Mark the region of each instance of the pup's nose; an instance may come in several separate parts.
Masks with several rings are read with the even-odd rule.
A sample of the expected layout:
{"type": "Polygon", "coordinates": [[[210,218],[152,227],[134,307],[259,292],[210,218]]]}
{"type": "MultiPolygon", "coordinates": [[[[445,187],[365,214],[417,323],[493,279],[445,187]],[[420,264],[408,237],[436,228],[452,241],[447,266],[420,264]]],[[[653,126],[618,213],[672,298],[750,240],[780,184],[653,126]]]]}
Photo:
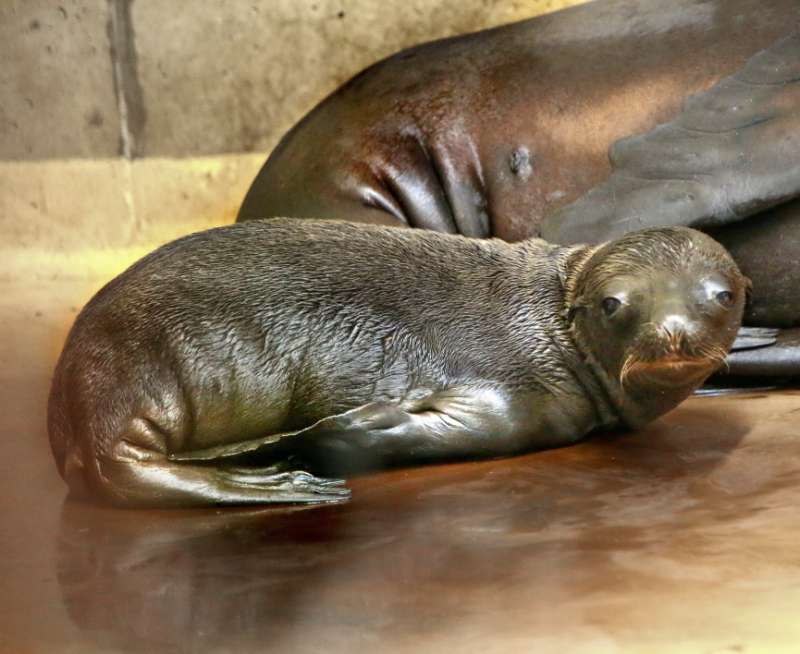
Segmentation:
{"type": "Polygon", "coordinates": [[[661,328],[669,334],[688,334],[693,328],[690,320],[686,316],[679,314],[673,313],[665,316],[661,322],[661,328]]]}
{"type": "Polygon", "coordinates": [[[666,337],[669,343],[670,350],[676,354],[686,345],[686,337],[694,331],[694,327],[691,320],[686,316],[679,313],[671,313],[664,316],[660,323],[660,330],[666,337]]]}

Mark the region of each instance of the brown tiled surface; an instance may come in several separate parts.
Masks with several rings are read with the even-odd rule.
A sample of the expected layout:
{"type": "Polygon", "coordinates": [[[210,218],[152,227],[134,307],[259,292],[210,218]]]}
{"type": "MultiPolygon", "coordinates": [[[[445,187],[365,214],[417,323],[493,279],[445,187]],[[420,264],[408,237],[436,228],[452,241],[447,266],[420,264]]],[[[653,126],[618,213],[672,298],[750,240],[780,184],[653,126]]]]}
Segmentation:
{"type": "Polygon", "coordinates": [[[50,459],[43,420],[50,371],[67,326],[96,283],[0,286],[0,385],[2,389],[0,483],[3,509],[0,538],[0,652],[478,652],[485,653],[610,652],[796,652],[800,646],[800,435],[800,394],[794,391],[692,400],[640,433],[601,436],[574,447],[507,460],[394,471],[352,481],[354,499],[347,505],[305,509],[264,509],[155,512],[112,510],[64,501],[65,490],[50,459]]]}

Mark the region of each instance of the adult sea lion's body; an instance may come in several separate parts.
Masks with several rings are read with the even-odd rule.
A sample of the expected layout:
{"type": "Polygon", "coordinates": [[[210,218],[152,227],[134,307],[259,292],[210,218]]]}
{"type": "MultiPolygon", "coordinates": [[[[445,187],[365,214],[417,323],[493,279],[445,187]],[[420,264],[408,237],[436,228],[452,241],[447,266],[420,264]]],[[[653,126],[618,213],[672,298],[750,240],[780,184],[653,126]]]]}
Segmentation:
{"type": "Polygon", "coordinates": [[[601,242],[632,230],[669,223],[718,230],[713,234],[730,248],[743,271],[757,280],[745,324],[778,327],[800,326],[800,265],[787,268],[786,262],[800,259],[800,201],[791,201],[800,195],[800,39],[784,40],[799,28],[800,6],[795,0],[600,0],[515,24],[410,48],[365,70],[326,99],[296,125],[276,147],[245,197],[238,220],[277,216],[336,218],[419,227],[474,236],[495,236],[512,241],[540,235],[556,243],[601,242]],[[724,231],[728,225],[744,219],[757,220],[765,236],[753,243],[747,230],[724,231]],[[613,175],[620,179],[582,201],[574,202],[613,175]],[[687,105],[688,98],[712,89],[711,95],[687,105]],[[781,203],[779,219],[762,212],[781,203]],[[655,128],[672,120],[671,130],[655,128]]]}
{"type": "Polygon", "coordinates": [[[516,244],[426,232],[328,222],[277,220],[242,224],[192,235],[157,250],[104,287],[79,314],[57,366],[49,404],[50,439],[59,469],[73,490],[87,490],[115,503],[161,505],[339,500],[346,492],[337,481],[313,478],[309,473],[343,468],[502,455],[573,442],[599,426],[643,424],[678,404],[720,364],[740,325],[746,282],[726,252],[708,236],[682,228],[641,232],[600,247],[560,247],[535,239],[516,244]]]}

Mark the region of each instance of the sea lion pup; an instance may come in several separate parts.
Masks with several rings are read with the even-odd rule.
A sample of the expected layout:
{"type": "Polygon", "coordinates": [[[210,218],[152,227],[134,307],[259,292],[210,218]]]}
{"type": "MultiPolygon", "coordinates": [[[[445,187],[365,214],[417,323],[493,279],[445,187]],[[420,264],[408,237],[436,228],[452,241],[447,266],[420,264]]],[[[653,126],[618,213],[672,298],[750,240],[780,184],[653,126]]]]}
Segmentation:
{"type": "Polygon", "coordinates": [[[747,283],[726,251],[708,236],[684,227],[645,230],[599,246],[556,246],[537,239],[515,243],[369,225],[276,219],[229,226],[194,234],[161,247],[102,288],[77,317],[57,366],[49,402],[49,434],[58,468],[70,487],[121,505],[178,506],[251,503],[336,501],[349,495],[342,481],[311,476],[367,459],[370,467],[466,458],[495,457],[572,443],[598,427],[639,426],[678,405],[721,364],[740,326],[747,283]]]}

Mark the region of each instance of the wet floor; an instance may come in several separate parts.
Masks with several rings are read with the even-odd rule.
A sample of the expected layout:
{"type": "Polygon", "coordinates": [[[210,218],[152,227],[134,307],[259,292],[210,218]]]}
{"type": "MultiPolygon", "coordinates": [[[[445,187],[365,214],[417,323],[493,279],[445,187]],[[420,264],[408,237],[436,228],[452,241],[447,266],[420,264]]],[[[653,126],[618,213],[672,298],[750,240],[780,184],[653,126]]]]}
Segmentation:
{"type": "Polygon", "coordinates": [[[352,481],[353,500],[345,505],[312,508],[145,511],[110,509],[65,501],[65,489],[52,463],[46,438],[44,412],[51,369],[68,325],[94,285],[62,283],[27,287],[0,284],[0,382],[4,407],[0,410],[2,517],[0,536],[0,651],[17,653],[172,652],[435,652],[462,653],[667,652],[729,653],[800,652],[800,393],[792,391],[693,400],[639,433],[603,435],[573,447],[506,460],[393,471],[352,481]]]}

